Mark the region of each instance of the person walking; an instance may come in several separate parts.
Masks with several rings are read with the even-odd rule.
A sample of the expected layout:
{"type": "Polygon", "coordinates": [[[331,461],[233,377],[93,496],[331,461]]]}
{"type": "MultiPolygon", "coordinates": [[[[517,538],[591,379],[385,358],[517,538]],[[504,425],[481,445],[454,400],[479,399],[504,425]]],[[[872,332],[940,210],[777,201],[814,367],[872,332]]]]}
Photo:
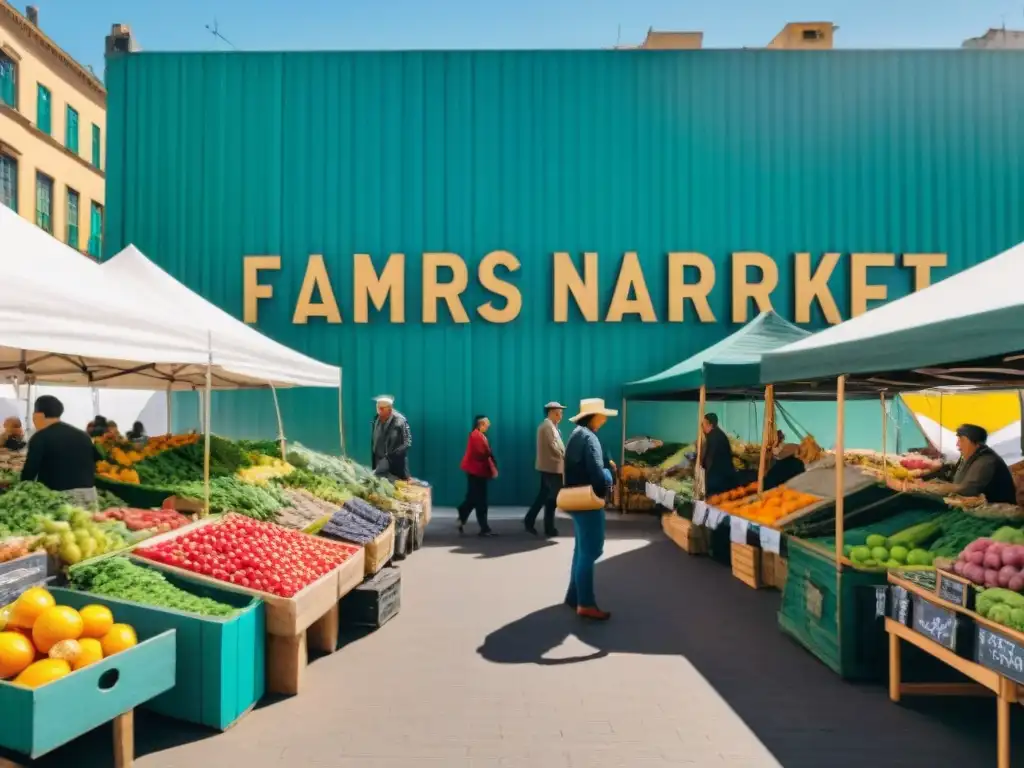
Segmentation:
{"type": "Polygon", "coordinates": [[[458,530],[461,535],[471,512],[475,509],[480,536],[487,537],[495,535],[488,523],[488,485],[498,474],[497,465],[486,434],[490,426],[490,420],[483,414],[474,417],[473,428],[469,435],[465,452],[460,467],[467,476],[467,490],[464,500],[458,507],[458,530]]]}
{"type": "Polygon", "coordinates": [[[602,399],[593,398],[581,400],[579,413],[570,419],[576,426],[565,447],[565,487],[560,495],[559,506],[572,515],[575,537],[575,544],[570,572],[570,581],[565,601],[581,617],[598,621],[610,619],[611,614],[597,606],[594,590],[594,564],[602,556],[605,537],[605,518],[604,503],[612,489],[613,478],[596,432],[606,423],[607,419],[618,415],[618,411],[606,408],[602,399]],[[569,491],[592,490],[591,500],[595,503],[575,510],[570,509],[560,501],[568,498],[569,491]]]}
{"type": "Polygon", "coordinates": [[[371,448],[373,473],[378,476],[391,476],[405,480],[409,479],[408,462],[408,452],[412,444],[411,432],[407,419],[400,413],[394,409],[394,397],[390,395],[381,395],[375,398],[377,413],[371,428],[372,442],[371,448]]]}
{"type": "Polygon", "coordinates": [[[535,467],[540,477],[540,485],[537,495],[524,520],[524,525],[527,532],[537,536],[535,525],[540,509],[544,508],[544,532],[547,537],[554,537],[559,534],[555,526],[555,513],[557,496],[562,486],[564,467],[565,447],[558,426],[564,415],[564,406],[555,401],[545,404],[545,418],[537,429],[535,467]]]}

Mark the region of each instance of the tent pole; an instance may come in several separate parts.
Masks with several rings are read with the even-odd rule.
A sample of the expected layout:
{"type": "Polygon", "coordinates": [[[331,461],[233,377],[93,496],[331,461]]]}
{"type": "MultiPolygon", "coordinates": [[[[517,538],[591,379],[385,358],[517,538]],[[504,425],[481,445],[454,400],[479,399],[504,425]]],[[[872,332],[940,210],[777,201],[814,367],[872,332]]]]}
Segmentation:
{"type": "Polygon", "coordinates": [[[269,384],[272,395],[276,414],[278,429],[278,438],[282,461],[286,458],[286,447],[282,416],[275,385],[271,383],[269,384]]]}
{"type": "Polygon", "coordinates": [[[698,429],[696,443],[696,455],[695,478],[700,482],[694,483],[699,490],[699,496],[703,499],[703,474],[701,470],[701,461],[704,438],[703,425],[706,403],[706,385],[702,384],[699,391],[698,418],[698,429]]]}
{"type": "MultiPolygon", "coordinates": [[[[621,443],[619,473],[619,478],[623,477],[622,473],[626,463],[625,452],[626,454],[625,444],[627,437],[627,399],[623,395],[621,403],[621,443]]],[[[616,479],[616,487],[618,491],[619,502],[618,507],[620,513],[624,513],[624,509],[625,493],[620,482],[616,479]]]]}
{"type": "Polygon", "coordinates": [[[166,410],[167,432],[168,435],[173,434],[173,421],[172,416],[173,400],[171,385],[169,382],[166,394],[166,410]]]}
{"type": "Polygon", "coordinates": [[[341,454],[343,457],[347,457],[343,420],[343,404],[342,381],[343,370],[339,368],[338,403],[339,431],[341,454]]]}
{"type": "MultiPolygon", "coordinates": [[[[836,493],[835,508],[835,527],[836,531],[835,552],[836,602],[836,627],[841,626],[842,614],[842,561],[844,545],[844,526],[845,452],[844,448],[845,434],[845,391],[846,379],[845,375],[837,378],[837,414],[835,454],[836,458],[835,473],[836,493]]],[[[839,658],[842,658],[842,640],[843,632],[839,631],[837,635],[839,658]]]]}
{"type": "Polygon", "coordinates": [[[882,418],[882,448],[883,470],[883,484],[888,484],[887,449],[887,427],[886,400],[884,391],[880,393],[880,398],[882,418]]]}
{"type": "Polygon", "coordinates": [[[30,376],[26,380],[26,395],[25,418],[24,428],[27,432],[30,424],[32,424],[31,415],[32,417],[32,400],[31,396],[32,388],[32,380],[30,376]]]}
{"type": "Polygon", "coordinates": [[[211,415],[212,363],[212,332],[208,337],[209,346],[206,372],[204,406],[204,507],[203,516],[210,515],[210,461],[211,439],[210,427],[211,415]]]}
{"type": "Polygon", "coordinates": [[[758,494],[764,494],[764,482],[767,466],[767,456],[768,446],[773,437],[773,426],[775,422],[774,413],[774,385],[767,385],[765,389],[765,403],[764,407],[762,437],[759,460],[757,487],[758,494]]]}

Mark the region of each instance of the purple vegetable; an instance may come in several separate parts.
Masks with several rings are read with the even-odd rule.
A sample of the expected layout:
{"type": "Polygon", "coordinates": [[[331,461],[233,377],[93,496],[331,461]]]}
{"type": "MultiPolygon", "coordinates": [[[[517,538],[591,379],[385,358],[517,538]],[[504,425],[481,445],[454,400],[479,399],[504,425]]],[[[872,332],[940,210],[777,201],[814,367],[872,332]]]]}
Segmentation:
{"type": "Polygon", "coordinates": [[[1018,593],[1024,591],[1024,574],[1019,573],[1015,577],[1010,580],[1007,588],[1018,593]]]}
{"type": "Polygon", "coordinates": [[[979,538],[969,544],[965,549],[968,553],[978,551],[984,552],[992,542],[992,540],[988,538],[979,538]]]}
{"type": "Polygon", "coordinates": [[[984,572],[984,585],[987,587],[999,587],[998,576],[998,571],[987,567],[984,572]]]}
{"type": "Polygon", "coordinates": [[[1019,568],[1023,563],[1021,557],[1024,553],[1015,546],[1010,547],[1005,547],[1001,553],[1001,559],[1004,566],[1013,566],[1019,568]]]}
{"type": "Polygon", "coordinates": [[[964,575],[964,570],[967,564],[962,560],[958,560],[954,563],[953,568],[954,572],[958,575],[964,575]]]}
{"type": "Polygon", "coordinates": [[[976,550],[969,553],[966,558],[969,563],[974,565],[983,566],[985,554],[981,551],[976,550]]]}
{"type": "Polygon", "coordinates": [[[1011,565],[1005,565],[999,570],[997,579],[1000,587],[1007,588],[1012,578],[1020,573],[1019,569],[1011,565]]]}
{"type": "Polygon", "coordinates": [[[1002,567],[1002,562],[999,552],[993,552],[991,548],[984,554],[983,563],[987,570],[988,569],[997,570],[1002,567]]]}

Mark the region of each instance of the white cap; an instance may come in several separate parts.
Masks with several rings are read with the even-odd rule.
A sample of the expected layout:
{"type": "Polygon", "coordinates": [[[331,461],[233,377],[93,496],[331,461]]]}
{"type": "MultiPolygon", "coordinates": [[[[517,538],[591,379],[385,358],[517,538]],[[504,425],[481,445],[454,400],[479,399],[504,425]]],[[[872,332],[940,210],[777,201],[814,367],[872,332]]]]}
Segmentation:
{"type": "Polygon", "coordinates": [[[374,401],[379,405],[393,405],[395,400],[394,395],[379,395],[374,398],[374,401]]]}
{"type": "Polygon", "coordinates": [[[555,409],[564,410],[566,406],[563,405],[557,401],[552,401],[547,403],[544,407],[545,410],[551,410],[555,409]]]}

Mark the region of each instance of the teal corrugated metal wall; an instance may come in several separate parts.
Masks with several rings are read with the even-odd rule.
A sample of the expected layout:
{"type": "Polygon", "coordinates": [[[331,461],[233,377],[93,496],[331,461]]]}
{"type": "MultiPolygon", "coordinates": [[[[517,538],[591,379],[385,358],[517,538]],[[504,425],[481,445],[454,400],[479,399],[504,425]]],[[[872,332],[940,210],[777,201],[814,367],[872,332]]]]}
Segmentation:
{"type": "MultiPolygon", "coordinates": [[[[243,254],[281,254],[286,269],[272,278],[276,299],[261,304],[260,329],[299,350],[344,366],[346,435],[357,458],[367,459],[373,393],[393,392],[415,428],[414,472],[436,483],[438,499],[451,503],[462,491],[458,465],[472,414],[488,413],[502,474],[493,491],[496,502],[523,502],[532,492],[533,430],[545,400],[601,396],[617,402],[619,384],[661,369],[730,333],[729,252],[762,250],[783,264],[775,309],[791,317],[793,252],[948,252],[951,270],[961,269],[1024,239],[1021,132],[1024,121],[1024,58],[1017,52],[576,51],[572,52],[474,52],[134,54],[108,60],[108,255],[132,241],[176,276],[240,317],[243,254]],[[605,308],[624,251],[638,250],[660,316],[665,317],[666,251],[699,250],[716,261],[715,324],[552,323],[551,253],[599,251],[602,304],[605,308]],[[455,251],[472,267],[496,247],[515,252],[524,266],[510,279],[523,291],[524,311],[512,325],[494,326],[475,316],[469,325],[419,323],[422,252],[455,251]],[[370,325],[292,325],[291,317],[308,253],[324,253],[344,318],[352,320],[351,254],[372,253],[379,269],[389,252],[407,253],[407,324],[391,325],[378,315],[370,325]]],[[[321,448],[337,444],[335,393],[300,391],[282,395],[287,432],[321,448]]],[[[275,426],[268,393],[217,396],[213,425],[223,432],[272,434],[275,426]]],[[[890,295],[909,291],[909,271],[889,275],[890,295]]],[[[472,280],[464,302],[470,310],[485,299],[472,280]]],[[[842,276],[834,292],[844,314],[850,298],[842,276]]],[[[612,421],[605,441],[615,447],[619,425],[612,421]]]]}

